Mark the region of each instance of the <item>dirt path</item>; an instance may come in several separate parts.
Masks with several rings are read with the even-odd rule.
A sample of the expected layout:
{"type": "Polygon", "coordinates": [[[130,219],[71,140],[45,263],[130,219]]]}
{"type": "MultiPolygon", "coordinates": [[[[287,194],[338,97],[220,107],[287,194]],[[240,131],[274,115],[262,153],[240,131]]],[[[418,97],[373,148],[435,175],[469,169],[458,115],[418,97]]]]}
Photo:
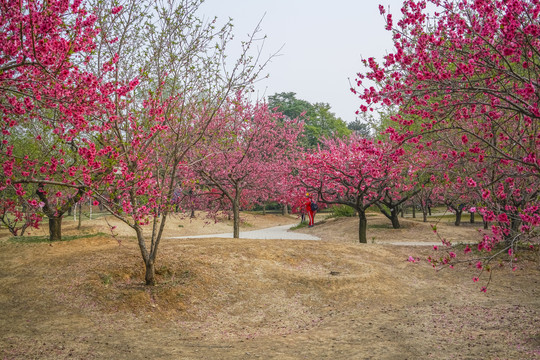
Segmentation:
{"type": "MultiPolygon", "coordinates": [[[[318,237],[313,235],[289,231],[294,225],[283,225],[248,231],[241,231],[239,235],[241,239],[257,239],[280,240],[322,240],[318,237]]],[[[227,232],[229,233],[199,235],[179,236],[169,236],[168,239],[211,238],[233,238],[233,232],[227,232]]]]}
{"type": "MultiPolygon", "coordinates": [[[[479,284],[469,280],[478,274],[475,268],[467,266],[435,272],[424,259],[417,263],[407,262],[408,256],[415,255],[422,259],[433,254],[430,246],[388,246],[387,243],[435,242],[429,224],[407,220],[399,230],[388,229],[386,220],[373,215],[369,220],[368,245],[356,243],[357,219],[329,220],[298,232],[320,237],[321,241],[204,238],[172,239],[163,242],[157,266],[159,285],[151,289],[142,285],[142,267],[137,245],[119,225],[119,242],[107,235],[57,243],[20,243],[0,239],[0,359],[536,359],[540,358],[540,280],[538,263],[521,260],[518,270],[496,269],[487,293],[479,292],[479,284]]],[[[170,237],[182,230],[185,234],[229,232],[230,224],[225,221],[215,224],[200,220],[175,219],[168,227],[170,237]]],[[[445,223],[438,223],[440,234],[455,241],[470,241],[478,235],[475,226],[468,225],[458,229],[445,223]]],[[[295,223],[296,218],[245,218],[244,231],[295,223]]]]}

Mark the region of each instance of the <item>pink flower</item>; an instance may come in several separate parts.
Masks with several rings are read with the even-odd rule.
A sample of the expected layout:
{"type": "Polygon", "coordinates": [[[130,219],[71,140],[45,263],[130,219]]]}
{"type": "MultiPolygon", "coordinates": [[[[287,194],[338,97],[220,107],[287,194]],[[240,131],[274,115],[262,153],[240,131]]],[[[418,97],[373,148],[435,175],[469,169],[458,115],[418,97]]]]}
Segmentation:
{"type": "Polygon", "coordinates": [[[480,261],[478,261],[476,265],[477,270],[478,269],[482,269],[482,262],[480,261]]]}
{"type": "Polygon", "coordinates": [[[434,251],[438,250],[438,246],[436,245],[434,245],[433,248],[433,250],[436,250],[434,251]]]}
{"type": "Polygon", "coordinates": [[[468,186],[471,187],[476,187],[477,185],[477,183],[471,178],[470,177],[467,181],[468,186]]]}
{"type": "Polygon", "coordinates": [[[466,254],[472,251],[470,247],[468,246],[470,245],[466,245],[466,249],[465,247],[464,252],[466,254]]]}
{"type": "Polygon", "coordinates": [[[487,291],[487,289],[484,285],[481,289],[482,292],[486,293],[487,291]]]}
{"type": "Polygon", "coordinates": [[[456,256],[457,255],[453,252],[449,252],[449,256],[452,258],[455,258],[456,256]]]}
{"type": "Polygon", "coordinates": [[[474,277],[472,278],[473,282],[478,282],[479,280],[479,278],[478,277],[474,277]]]}
{"type": "Polygon", "coordinates": [[[111,12],[113,13],[111,14],[116,14],[120,12],[123,8],[123,6],[119,6],[114,8],[113,8],[111,12]]]}

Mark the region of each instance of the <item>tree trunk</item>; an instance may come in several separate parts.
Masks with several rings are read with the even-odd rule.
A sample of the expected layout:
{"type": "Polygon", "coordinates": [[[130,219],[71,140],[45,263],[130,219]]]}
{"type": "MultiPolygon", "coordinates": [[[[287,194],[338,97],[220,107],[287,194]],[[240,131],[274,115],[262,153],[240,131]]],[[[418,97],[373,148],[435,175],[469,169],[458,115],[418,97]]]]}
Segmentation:
{"type": "Polygon", "coordinates": [[[472,212],[470,214],[470,223],[475,223],[475,214],[476,213],[472,212]]]}
{"type": "Polygon", "coordinates": [[[358,210],[359,222],[359,242],[362,243],[366,244],[367,242],[367,218],[364,210],[358,210]]]}
{"type": "Polygon", "coordinates": [[[404,218],[405,212],[405,206],[400,206],[400,215],[403,219],[404,218]]]}
{"type": "Polygon", "coordinates": [[[487,230],[489,226],[489,222],[485,220],[485,216],[482,217],[484,228],[484,230],[487,230]]]}
{"type": "Polygon", "coordinates": [[[416,207],[414,203],[413,202],[412,209],[412,218],[416,218],[416,207]]]}
{"type": "Polygon", "coordinates": [[[514,232],[519,232],[519,229],[522,221],[521,220],[518,216],[517,214],[511,214],[510,217],[511,224],[511,228],[513,231],[514,232]]]}
{"type": "Polygon", "coordinates": [[[155,272],[155,266],[154,261],[150,260],[149,260],[145,262],[145,284],[148,286],[154,286],[156,285],[155,272]]]}
{"type": "Polygon", "coordinates": [[[427,212],[425,208],[423,211],[423,222],[427,222],[427,212]]]}
{"type": "Polygon", "coordinates": [[[282,204],[282,215],[288,215],[288,205],[286,204],[282,204]]]}
{"type": "Polygon", "coordinates": [[[61,230],[62,218],[61,216],[59,217],[49,217],[49,228],[50,236],[49,240],[52,241],[60,241],[61,239],[61,230]]]}
{"type": "Polygon", "coordinates": [[[239,202],[236,198],[233,202],[233,238],[239,238],[240,219],[239,208],[239,202]]]}
{"type": "Polygon", "coordinates": [[[261,206],[263,207],[262,210],[262,215],[266,215],[266,204],[265,203],[261,206]]]}
{"type": "Polygon", "coordinates": [[[462,214],[462,210],[456,210],[456,213],[455,226],[460,226],[462,214]]]}
{"type": "Polygon", "coordinates": [[[78,224],[77,229],[80,230],[82,223],[82,201],[75,206],[78,206],[78,212],[79,210],[78,217],[78,224]]]}
{"type": "Polygon", "coordinates": [[[399,219],[398,214],[398,210],[395,208],[391,208],[393,209],[390,209],[391,218],[390,219],[392,223],[393,228],[395,229],[399,229],[400,227],[399,219]]]}

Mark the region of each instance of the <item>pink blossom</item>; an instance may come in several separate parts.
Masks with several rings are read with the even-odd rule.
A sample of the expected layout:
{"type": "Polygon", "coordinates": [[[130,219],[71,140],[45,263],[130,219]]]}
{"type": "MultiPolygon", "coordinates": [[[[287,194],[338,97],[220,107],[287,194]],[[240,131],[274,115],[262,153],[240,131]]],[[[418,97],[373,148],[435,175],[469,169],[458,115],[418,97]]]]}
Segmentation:
{"type": "Polygon", "coordinates": [[[467,183],[469,187],[476,187],[477,185],[477,184],[472,178],[468,178],[467,183]]]}
{"type": "Polygon", "coordinates": [[[502,213],[498,215],[498,221],[502,223],[508,223],[509,221],[508,217],[506,213],[502,213]]]}

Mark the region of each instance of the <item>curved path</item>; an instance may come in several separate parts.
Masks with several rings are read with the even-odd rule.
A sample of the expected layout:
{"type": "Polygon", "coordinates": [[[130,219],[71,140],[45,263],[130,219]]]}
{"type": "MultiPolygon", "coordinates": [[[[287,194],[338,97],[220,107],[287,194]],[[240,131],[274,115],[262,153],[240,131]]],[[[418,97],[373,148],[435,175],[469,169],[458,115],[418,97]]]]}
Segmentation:
{"type": "MultiPolygon", "coordinates": [[[[288,231],[291,227],[295,226],[295,224],[287,224],[289,225],[284,225],[261,229],[257,230],[240,232],[240,238],[247,239],[273,239],[280,240],[278,239],[297,240],[321,240],[319,237],[307,234],[288,231]]],[[[168,237],[168,239],[202,238],[233,238],[233,233],[222,233],[220,234],[197,235],[189,236],[168,237]]]]}
{"type": "MultiPolygon", "coordinates": [[[[278,240],[286,239],[287,240],[322,240],[319,237],[308,234],[289,231],[291,227],[295,226],[295,224],[290,224],[286,225],[282,225],[257,230],[240,232],[240,238],[245,239],[255,239],[278,240]]],[[[431,246],[436,245],[440,246],[441,242],[415,242],[411,241],[407,242],[387,241],[376,241],[378,245],[409,246],[431,246]]],[[[180,239],[203,238],[233,238],[233,233],[221,233],[219,234],[196,235],[188,236],[167,237],[167,239],[180,239]]]]}

